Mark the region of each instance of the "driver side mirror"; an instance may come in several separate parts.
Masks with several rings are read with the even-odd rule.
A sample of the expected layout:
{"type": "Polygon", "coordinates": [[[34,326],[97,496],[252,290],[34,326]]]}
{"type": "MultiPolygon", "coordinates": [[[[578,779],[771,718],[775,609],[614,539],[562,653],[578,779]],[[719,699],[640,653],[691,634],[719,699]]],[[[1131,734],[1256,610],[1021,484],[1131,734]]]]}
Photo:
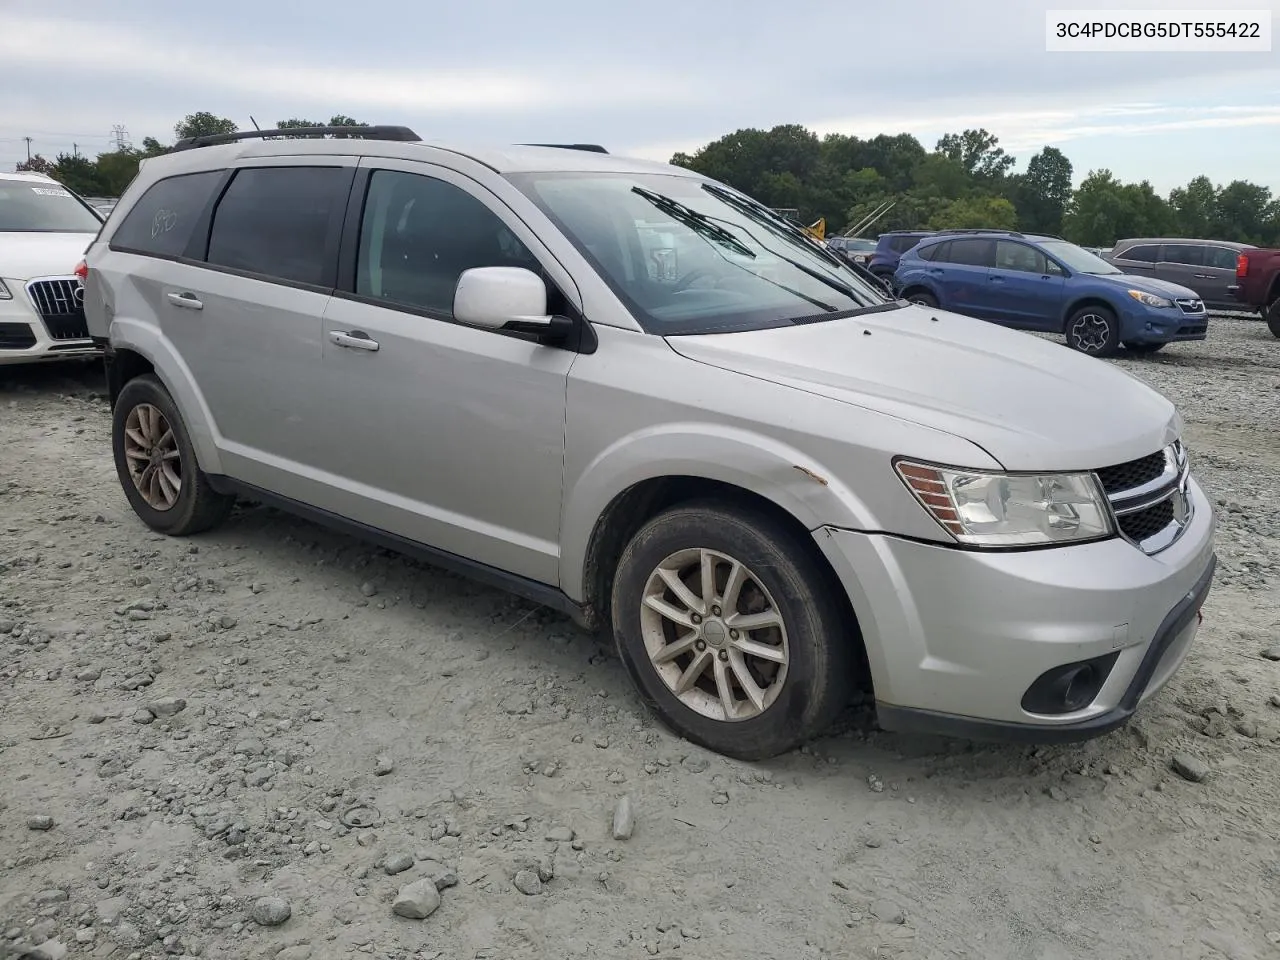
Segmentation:
{"type": "Polygon", "coordinates": [[[515,267],[479,267],[466,270],[460,275],[455,291],[453,307],[454,318],[461,323],[485,329],[516,332],[545,336],[564,336],[573,326],[568,318],[551,315],[547,312],[548,291],[543,279],[528,269],[515,267]]]}

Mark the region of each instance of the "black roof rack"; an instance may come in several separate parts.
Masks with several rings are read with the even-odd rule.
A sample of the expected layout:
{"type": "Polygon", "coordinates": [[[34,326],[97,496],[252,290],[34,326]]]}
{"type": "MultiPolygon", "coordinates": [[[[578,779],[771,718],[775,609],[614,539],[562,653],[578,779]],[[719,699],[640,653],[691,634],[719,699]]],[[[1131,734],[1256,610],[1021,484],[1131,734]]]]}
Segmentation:
{"type": "MultiPolygon", "coordinates": [[[[1020,238],[1024,238],[1029,235],[1013,230],[997,228],[952,228],[934,231],[932,235],[984,234],[996,234],[1020,238]]],[[[1029,236],[1044,237],[1050,239],[1064,239],[1055,235],[1044,233],[1034,233],[1029,236]]]]}
{"type": "Polygon", "coordinates": [[[422,139],[408,127],[387,125],[352,126],[324,126],[242,131],[226,134],[199,136],[180,140],[172,147],[175,151],[230,143],[252,139],[303,138],[334,136],[404,142],[418,142],[422,139]]]}
{"type": "Polygon", "coordinates": [[[608,154],[608,152],[603,146],[592,144],[558,144],[538,143],[524,144],[530,146],[555,148],[576,150],[604,154],[608,154]]]}

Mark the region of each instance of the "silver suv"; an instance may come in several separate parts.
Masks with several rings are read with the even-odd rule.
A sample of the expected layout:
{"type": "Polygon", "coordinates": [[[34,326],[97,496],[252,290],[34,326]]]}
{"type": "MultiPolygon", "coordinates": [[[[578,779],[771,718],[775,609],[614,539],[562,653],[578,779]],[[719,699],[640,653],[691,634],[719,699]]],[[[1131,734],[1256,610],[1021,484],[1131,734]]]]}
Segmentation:
{"type": "Polygon", "coordinates": [[[1080,739],[1117,727],[1179,667],[1196,633],[1214,567],[1212,506],[1189,473],[1178,414],[1166,399],[1114,367],[1016,331],[889,299],[793,225],[743,194],[680,168],[556,146],[471,149],[423,143],[405,128],[373,128],[356,138],[212,137],[146,163],[87,255],[87,309],[92,331],[108,348],[116,468],[131,506],[150,528],[177,536],[209,529],[227,517],[236,493],[286,508],[501,585],[611,633],[642,696],[680,735],[735,758],[767,758],[823,731],[858,687],[873,690],[883,728],[1034,741],[1080,739]]]}

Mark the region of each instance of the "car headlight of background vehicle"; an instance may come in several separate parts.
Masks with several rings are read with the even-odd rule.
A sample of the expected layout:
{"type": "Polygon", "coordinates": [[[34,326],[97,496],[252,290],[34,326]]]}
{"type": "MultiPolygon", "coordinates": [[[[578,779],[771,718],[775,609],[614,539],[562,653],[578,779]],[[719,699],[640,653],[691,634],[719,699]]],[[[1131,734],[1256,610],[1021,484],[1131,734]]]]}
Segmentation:
{"type": "Polygon", "coordinates": [[[12,299],[12,295],[2,279],[0,279],[0,300],[7,300],[12,299]]]}
{"type": "Polygon", "coordinates": [[[1172,300],[1160,297],[1156,295],[1137,290],[1131,289],[1127,291],[1129,296],[1141,303],[1147,306],[1157,308],[1167,308],[1173,306],[1172,300]]]}
{"type": "Polygon", "coordinates": [[[1107,502],[1092,472],[1033,475],[969,470],[900,461],[895,466],[900,478],[933,518],[960,543],[980,547],[1022,547],[1081,542],[1109,537],[1115,532],[1107,502]]]}

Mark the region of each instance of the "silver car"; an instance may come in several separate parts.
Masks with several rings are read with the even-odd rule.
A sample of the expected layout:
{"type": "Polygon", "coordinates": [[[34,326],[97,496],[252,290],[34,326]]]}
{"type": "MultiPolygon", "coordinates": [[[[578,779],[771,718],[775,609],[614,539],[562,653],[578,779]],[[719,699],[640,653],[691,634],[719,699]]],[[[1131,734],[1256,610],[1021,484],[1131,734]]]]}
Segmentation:
{"type": "Polygon", "coordinates": [[[360,139],[208,139],[146,162],[87,256],[87,310],[92,331],[107,347],[116,463],[126,497],[147,526],[177,536],[207,530],[227,517],[236,493],[285,508],[493,582],[610,633],[643,698],[679,734],[731,757],[770,757],[822,732],[858,688],[872,692],[884,729],[1043,742],[1087,738],[1118,726],[1180,666],[1194,638],[1214,568],[1212,507],[1190,473],[1180,417],[1168,400],[1116,368],[1019,332],[890,299],[792,225],[741,193],[677,167],[552,146],[481,150],[421,143],[405,128],[373,128],[360,139]]]}
{"type": "Polygon", "coordinates": [[[1241,309],[1231,292],[1237,282],[1237,267],[1240,254],[1255,247],[1237,242],[1170,238],[1137,238],[1118,241],[1105,258],[1129,274],[1156,277],[1194,290],[1209,308],[1231,310],[1241,309]]]}

